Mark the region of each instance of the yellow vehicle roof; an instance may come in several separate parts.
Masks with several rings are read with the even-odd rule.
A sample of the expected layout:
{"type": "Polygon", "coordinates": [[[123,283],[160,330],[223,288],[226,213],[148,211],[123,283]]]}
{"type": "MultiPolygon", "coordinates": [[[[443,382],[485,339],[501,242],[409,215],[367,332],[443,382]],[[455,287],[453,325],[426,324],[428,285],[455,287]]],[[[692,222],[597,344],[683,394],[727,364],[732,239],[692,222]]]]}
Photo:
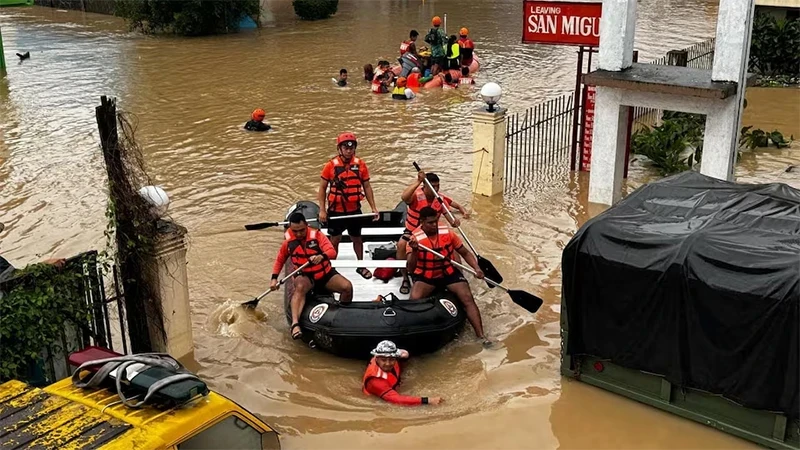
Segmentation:
{"type": "Polygon", "coordinates": [[[34,388],[18,381],[10,381],[0,385],[0,448],[82,449],[87,448],[118,449],[162,449],[180,442],[227,413],[234,411],[262,432],[271,431],[264,423],[227,398],[213,392],[183,407],[161,410],[150,407],[134,409],[122,405],[117,394],[105,389],[89,390],[73,387],[68,377],[43,389],[34,388]]]}

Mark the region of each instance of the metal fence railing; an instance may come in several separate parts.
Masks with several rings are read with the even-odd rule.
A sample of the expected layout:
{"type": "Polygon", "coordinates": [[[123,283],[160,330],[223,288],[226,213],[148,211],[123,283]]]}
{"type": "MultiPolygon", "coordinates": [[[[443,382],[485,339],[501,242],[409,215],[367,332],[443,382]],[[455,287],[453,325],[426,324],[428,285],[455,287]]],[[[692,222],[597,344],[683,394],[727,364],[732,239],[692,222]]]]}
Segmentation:
{"type": "Polygon", "coordinates": [[[506,145],[504,178],[506,186],[515,183],[528,174],[546,166],[561,165],[568,170],[572,133],[572,117],[574,109],[574,93],[569,93],[527,109],[523,112],[509,116],[506,120],[506,145]]]}

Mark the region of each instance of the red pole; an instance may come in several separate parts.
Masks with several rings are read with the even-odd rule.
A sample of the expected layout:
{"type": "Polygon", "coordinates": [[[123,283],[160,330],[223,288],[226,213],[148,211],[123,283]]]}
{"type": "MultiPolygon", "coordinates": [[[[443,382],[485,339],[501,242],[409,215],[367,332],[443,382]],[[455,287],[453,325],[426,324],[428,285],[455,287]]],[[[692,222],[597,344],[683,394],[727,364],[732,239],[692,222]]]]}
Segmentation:
{"type": "Polygon", "coordinates": [[[576,164],[578,148],[578,123],[581,100],[581,86],[583,67],[583,58],[584,46],[579,47],[577,65],[575,90],[573,98],[573,107],[572,140],[572,146],[570,158],[570,171],[576,171],[576,164]]]}

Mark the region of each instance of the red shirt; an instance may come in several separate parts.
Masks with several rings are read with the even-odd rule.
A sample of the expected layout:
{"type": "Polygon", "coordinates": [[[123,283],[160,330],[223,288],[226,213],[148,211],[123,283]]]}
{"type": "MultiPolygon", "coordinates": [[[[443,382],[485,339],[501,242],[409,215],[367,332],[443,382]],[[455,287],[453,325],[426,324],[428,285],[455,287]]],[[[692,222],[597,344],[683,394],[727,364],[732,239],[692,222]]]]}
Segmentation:
{"type": "Polygon", "coordinates": [[[391,403],[403,405],[422,405],[422,397],[400,395],[395,389],[394,390],[388,380],[377,378],[372,378],[366,382],[366,390],[371,394],[391,403]]]}

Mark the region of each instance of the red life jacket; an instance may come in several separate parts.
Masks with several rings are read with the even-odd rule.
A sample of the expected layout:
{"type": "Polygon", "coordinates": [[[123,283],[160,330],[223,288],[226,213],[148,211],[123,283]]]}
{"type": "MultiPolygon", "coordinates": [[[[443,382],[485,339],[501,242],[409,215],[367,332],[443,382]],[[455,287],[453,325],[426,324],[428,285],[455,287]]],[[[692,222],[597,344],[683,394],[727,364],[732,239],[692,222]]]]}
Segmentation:
{"type": "Polygon", "coordinates": [[[400,51],[400,55],[403,56],[408,50],[413,41],[409,40],[408,40],[401,42],[400,51]]]}
{"type": "Polygon", "coordinates": [[[460,52],[462,59],[462,66],[469,66],[473,60],[474,45],[473,41],[467,38],[468,39],[459,39],[458,44],[460,48],[460,52]]]}
{"type": "Polygon", "coordinates": [[[347,213],[356,211],[359,207],[360,201],[364,199],[364,195],[360,169],[361,162],[358,157],[353,157],[347,165],[337,156],[331,160],[333,164],[334,176],[330,183],[330,188],[327,199],[330,210],[336,212],[342,212],[347,213]]]}
{"type": "MultiPolygon", "coordinates": [[[[451,263],[440,258],[425,250],[419,249],[416,251],[417,259],[417,264],[413,273],[427,279],[436,279],[455,273],[455,269],[451,263]]],[[[419,243],[427,247],[448,258],[452,258],[455,252],[455,248],[451,239],[451,231],[448,227],[439,225],[437,236],[432,240],[425,234],[421,227],[416,229],[413,233],[419,243]]]]}
{"type": "MultiPolygon", "coordinates": [[[[420,220],[419,211],[424,207],[429,206],[439,213],[443,213],[442,205],[436,197],[430,203],[425,195],[422,187],[420,187],[414,192],[415,201],[410,205],[408,205],[405,226],[408,231],[415,231],[420,225],[420,220]]],[[[449,201],[445,199],[447,206],[449,206],[449,201]]]]}
{"type": "Polygon", "coordinates": [[[372,93],[378,94],[382,94],[387,92],[383,90],[383,86],[381,81],[376,77],[372,82],[371,87],[372,93]]]}
{"type": "Polygon", "coordinates": [[[463,84],[470,85],[475,84],[474,79],[470,77],[463,77],[459,79],[459,84],[463,84]]]}
{"type": "MultiPolygon", "coordinates": [[[[288,252],[295,267],[299,267],[306,263],[310,257],[317,255],[325,255],[321,249],[318,235],[319,231],[312,228],[308,228],[306,234],[305,242],[301,242],[289,228],[285,233],[285,238],[289,241],[288,246],[288,252]]],[[[326,257],[318,264],[306,266],[301,272],[315,280],[320,279],[329,272],[332,268],[330,261],[326,257]]]]}
{"type": "MultiPolygon", "coordinates": [[[[383,371],[378,365],[376,361],[376,357],[373,357],[364,373],[362,385],[362,390],[366,395],[370,395],[366,387],[369,380],[373,378],[382,378],[388,381],[392,389],[396,388],[400,381],[401,370],[398,362],[395,362],[394,368],[389,372],[383,371]]],[[[386,393],[384,392],[381,397],[386,393]]]]}

